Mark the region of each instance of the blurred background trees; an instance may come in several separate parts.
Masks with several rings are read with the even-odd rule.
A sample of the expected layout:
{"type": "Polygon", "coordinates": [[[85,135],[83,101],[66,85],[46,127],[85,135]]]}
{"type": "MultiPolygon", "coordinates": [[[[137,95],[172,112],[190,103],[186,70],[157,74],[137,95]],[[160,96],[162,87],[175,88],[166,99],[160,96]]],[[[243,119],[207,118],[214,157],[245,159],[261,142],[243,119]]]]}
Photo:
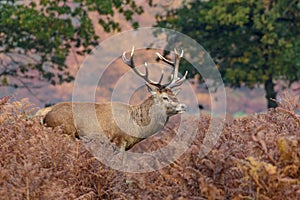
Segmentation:
{"type": "Polygon", "coordinates": [[[131,22],[133,27],[137,28],[138,24],[131,19],[134,14],[141,14],[143,11],[142,7],[136,5],[135,0],[99,0],[95,1],[85,0],[75,0],[73,1],[57,0],[23,1],[8,0],[4,1],[0,1],[0,86],[23,87],[40,87],[36,83],[40,81],[47,81],[54,85],[72,81],[75,78],[70,74],[70,70],[66,64],[66,58],[72,52],[79,55],[85,55],[90,52],[92,47],[98,45],[98,37],[95,33],[94,25],[89,14],[93,12],[98,14],[98,22],[106,32],[120,31],[120,24],[113,20],[113,16],[115,12],[121,13],[127,21],[131,22]]]}
{"type": "Polygon", "coordinates": [[[263,84],[268,102],[268,107],[275,107],[276,103],[270,99],[276,99],[276,93],[274,89],[274,80],[278,79],[287,80],[290,84],[300,79],[300,2],[296,0],[291,1],[287,0],[278,1],[272,0],[233,0],[225,1],[221,0],[207,1],[202,1],[195,0],[185,2],[181,8],[170,10],[164,15],[157,16],[157,26],[173,29],[188,35],[194,39],[204,47],[210,53],[216,64],[217,64],[225,82],[230,86],[237,87],[244,85],[251,87],[257,84],[263,84]]]}
{"type": "MultiPolygon", "coordinates": [[[[141,3],[136,0],[74,0],[70,1],[60,0],[18,1],[12,0],[0,1],[0,87],[27,88],[41,87],[39,83],[44,82],[56,85],[73,81],[72,71],[67,63],[68,57],[72,54],[84,57],[100,40],[94,28],[100,24],[104,32],[114,33],[121,30],[122,23],[130,23],[132,28],[136,28],[141,24],[148,27],[155,23],[155,13],[160,12],[156,17],[156,26],[174,29],[193,38],[207,50],[219,68],[224,81],[228,86],[233,87],[247,86],[251,88],[263,84],[268,102],[268,107],[273,107],[277,104],[269,99],[275,99],[277,94],[274,88],[276,80],[285,80],[290,84],[299,80],[300,76],[300,62],[299,58],[300,46],[300,0],[283,0],[279,1],[271,0],[230,0],[226,1],[216,0],[192,0],[172,1],[145,0],[146,4],[141,3]],[[136,20],[135,16],[140,15],[146,10],[148,14],[136,20]],[[116,15],[121,15],[123,20],[118,22],[114,21],[116,15]]],[[[195,75],[195,70],[190,70],[189,75],[195,75]]]]}

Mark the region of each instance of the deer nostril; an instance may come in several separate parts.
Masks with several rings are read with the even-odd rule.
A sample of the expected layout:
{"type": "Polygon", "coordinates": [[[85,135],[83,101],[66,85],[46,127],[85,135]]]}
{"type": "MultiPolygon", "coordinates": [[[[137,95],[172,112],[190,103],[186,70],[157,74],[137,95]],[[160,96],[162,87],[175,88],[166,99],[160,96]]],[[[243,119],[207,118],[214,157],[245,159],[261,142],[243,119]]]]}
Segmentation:
{"type": "Polygon", "coordinates": [[[188,107],[184,104],[180,104],[182,105],[180,106],[182,110],[186,110],[187,108],[188,107]]]}

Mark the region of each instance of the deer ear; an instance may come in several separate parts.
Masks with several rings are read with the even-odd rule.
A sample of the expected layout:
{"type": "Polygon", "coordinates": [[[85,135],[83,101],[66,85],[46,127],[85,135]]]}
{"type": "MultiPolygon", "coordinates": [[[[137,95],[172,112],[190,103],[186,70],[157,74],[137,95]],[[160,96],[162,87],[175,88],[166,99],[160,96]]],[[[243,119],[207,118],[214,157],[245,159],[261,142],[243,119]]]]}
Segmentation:
{"type": "Polygon", "coordinates": [[[173,89],[172,91],[175,96],[178,94],[179,94],[179,93],[181,90],[181,88],[176,88],[178,89],[173,89]]]}

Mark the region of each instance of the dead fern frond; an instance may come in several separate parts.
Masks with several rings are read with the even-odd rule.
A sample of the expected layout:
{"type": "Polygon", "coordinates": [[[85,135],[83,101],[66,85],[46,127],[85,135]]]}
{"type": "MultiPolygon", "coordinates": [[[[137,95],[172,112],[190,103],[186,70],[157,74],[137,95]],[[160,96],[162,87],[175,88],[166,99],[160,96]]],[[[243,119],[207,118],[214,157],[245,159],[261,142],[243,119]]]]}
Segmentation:
{"type": "Polygon", "coordinates": [[[92,200],[96,199],[96,194],[92,191],[91,191],[87,193],[83,195],[82,195],[75,199],[76,200],[92,200]]]}
{"type": "MultiPolygon", "coordinates": [[[[42,126],[32,114],[32,104],[26,100],[11,103],[9,97],[0,98],[0,195],[6,199],[146,199],[291,199],[300,199],[300,147],[299,143],[300,139],[299,119],[295,110],[300,108],[297,98],[289,98],[281,100],[277,110],[271,110],[267,113],[255,115],[238,120],[226,125],[212,150],[204,157],[198,156],[205,137],[210,124],[210,118],[204,116],[197,122],[198,131],[191,145],[192,149],[183,153],[175,162],[157,171],[141,174],[129,174],[117,171],[103,165],[87,151],[82,141],[75,140],[62,134],[61,128],[52,129],[42,126]]],[[[150,138],[132,149],[141,153],[154,151],[170,142],[174,134],[173,127],[178,127],[176,120],[155,137],[150,138]]]]}

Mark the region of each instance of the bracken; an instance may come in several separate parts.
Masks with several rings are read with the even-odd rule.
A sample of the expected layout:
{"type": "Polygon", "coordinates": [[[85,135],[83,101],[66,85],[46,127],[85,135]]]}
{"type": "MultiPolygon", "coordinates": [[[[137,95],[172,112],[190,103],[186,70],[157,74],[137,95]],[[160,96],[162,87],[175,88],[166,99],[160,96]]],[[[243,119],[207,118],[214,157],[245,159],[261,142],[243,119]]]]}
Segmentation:
{"type": "MultiPolygon", "coordinates": [[[[39,120],[31,116],[32,105],[25,100],[18,102],[10,102],[8,97],[0,99],[0,158],[0,196],[6,199],[159,199],[300,199],[300,140],[299,117],[295,113],[295,109],[299,109],[300,105],[296,97],[286,95],[279,104],[279,108],[271,110],[265,114],[259,114],[236,120],[226,125],[217,143],[210,153],[202,159],[198,155],[199,149],[210,123],[210,117],[203,115],[198,123],[199,130],[189,151],[185,152],[179,159],[167,167],[149,174],[132,174],[119,172],[104,166],[91,156],[80,141],[63,134],[61,128],[47,128],[39,124],[39,120]]],[[[132,152],[152,151],[166,144],[174,135],[178,124],[175,118],[168,123],[165,128],[154,137],[150,137],[132,148],[132,152]]]]}

